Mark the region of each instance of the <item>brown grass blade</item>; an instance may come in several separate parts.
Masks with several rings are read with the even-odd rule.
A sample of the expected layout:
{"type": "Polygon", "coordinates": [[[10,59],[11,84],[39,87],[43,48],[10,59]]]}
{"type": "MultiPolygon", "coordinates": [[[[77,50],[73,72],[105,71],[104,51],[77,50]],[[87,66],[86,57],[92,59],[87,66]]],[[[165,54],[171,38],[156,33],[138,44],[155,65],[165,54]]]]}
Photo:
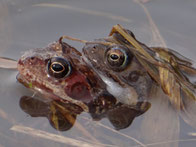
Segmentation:
{"type": "MultiPolygon", "coordinates": [[[[159,67],[159,73],[161,85],[163,89],[170,97],[169,97],[172,104],[174,104],[177,109],[179,110],[180,108],[181,99],[180,96],[180,87],[178,83],[176,82],[175,77],[169,70],[165,68],[159,67]]],[[[143,9],[149,21],[151,28],[153,36],[153,40],[156,42],[159,42],[160,45],[164,47],[166,47],[166,44],[164,40],[160,34],[160,33],[149,12],[145,6],[139,0],[135,0],[143,9]]],[[[169,63],[170,61],[170,57],[167,53],[167,55],[163,54],[159,54],[161,59],[162,58],[164,59],[169,63]]]]}
{"type": "Polygon", "coordinates": [[[17,61],[9,58],[1,57],[0,58],[0,68],[14,69],[17,69],[17,61]]]}
{"type": "MultiPolygon", "coordinates": [[[[98,147],[97,145],[93,144],[85,143],[87,142],[82,141],[67,137],[55,134],[40,130],[24,126],[20,125],[15,125],[11,127],[10,130],[21,133],[25,133],[24,134],[36,137],[49,140],[61,143],[72,146],[89,147],[96,146],[94,147],[98,147]]],[[[100,147],[100,144],[99,146],[100,147]]]]}
{"type": "MultiPolygon", "coordinates": [[[[159,73],[161,85],[163,89],[169,96],[171,102],[178,110],[180,109],[181,99],[180,90],[180,86],[177,82],[174,75],[166,68],[158,67],[159,71],[159,73]]],[[[149,21],[151,28],[153,36],[154,41],[159,42],[160,45],[166,48],[164,49],[167,51],[166,47],[167,46],[158,29],[158,28],[152,19],[152,18],[149,12],[145,6],[139,0],[135,0],[143,9],[149,21]]],[[[169,64],[171,57],[168,55],[170,54],[163,54],[167,52],[160,52],[159,54],[160,58],[161,58],[168,62],[169,64]]]]}

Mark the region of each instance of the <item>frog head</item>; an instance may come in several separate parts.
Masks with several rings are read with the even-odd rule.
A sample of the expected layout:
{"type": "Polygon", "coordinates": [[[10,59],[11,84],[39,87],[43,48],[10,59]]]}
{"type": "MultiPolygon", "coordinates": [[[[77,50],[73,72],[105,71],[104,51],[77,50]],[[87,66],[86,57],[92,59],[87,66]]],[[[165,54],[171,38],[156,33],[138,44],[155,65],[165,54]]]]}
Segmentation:
{"type": "Polygon", "coordinates": [[[54,99],[59,99],[66,100],[70,101],[74,103],[88,103],[92,100],[95,95],[92,96],[92,93],[99,93],[104,87],[104,83],[101,83],[98,77],[96,77],[93,71],[87,67],[81,59],[81,53],[74,48],[64,42],[58,41],[51,44],[45,48],[39,48],[30,50],[25,52],[23,56],[19,59],[18,64],[18,69],[19,73],[16,79],[27,87],[32,89],[37,92],[47,97],[54,99]]]}
{"type": "Polygon", "coordinates": [[[146,100],[146,99],[149,95],[149,91],[151,88],[153,81],[149,74],[148,73],[140,63],[131,50],[124,45],[112,43],[110,42],[111,38],[107,37],[109,38],[99,39],[95,40],[97,41],[86,43],[86,44],[83,48],[83,55],[82,55],[86,63],[91,66],[107,85],[107,90],[116,97],[117,97],[123,102],[128,100],[132,101],[129,103],[134,103],[134,102],[146,100]]]}

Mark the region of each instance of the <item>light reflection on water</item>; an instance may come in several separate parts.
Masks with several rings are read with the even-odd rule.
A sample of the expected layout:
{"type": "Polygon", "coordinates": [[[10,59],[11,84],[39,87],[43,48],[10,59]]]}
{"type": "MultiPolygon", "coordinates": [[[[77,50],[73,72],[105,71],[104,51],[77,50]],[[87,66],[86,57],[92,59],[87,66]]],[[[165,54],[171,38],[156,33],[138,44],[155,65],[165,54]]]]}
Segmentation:
{"type": "MultiPolygon", "coordinates": [[[[129,0],[117,1],[119,0],[95,1],[86,0],[80,1],[65,1],[61,0],[55,1],[56,4],[71,6],[76,9],[69,9],[52,7],[31,6],[40,3],[49,3],[54,2],[38,0],[34,1],[28,0],[29,1],[20,0],[16,1],[12,0],[2,1],[0,3],[0,52],[1,56],[17,59],[21,56],[22,52],[28,49],[46,46],[49,43],[58,39],[62,35],[68,35],[82,39],[91,40],[102,37],[107,36],[112,26],[119,23],[133,31],[138,39],[147,44],[151,43],[151,32],[147,18],[142,8],[135,3],[129,0]],[[122,16],[129,19],[130,22],[121,21],[107,17],[84,13],[75,8],[88,9],[98,12],[105,12],[113,15],[122,16]]],[[[60,133],[51,128],[46,118],[33,118],[29,117],[20,109],[19,105],[20,97],[24,95],[33,95],[24,88],[24,87],[17,83],[15,78],[16,72],[12,70],[6,70],[0,69],[1,80],[0,89],[1,96],[0,101],[0,145],[7,146],[64,146],[63,143],[60,143],[26,135],[21,133],[15,133],[9,129],[14,125],[22,125],[56,134],[60,133]]],[[[196,3],[193,1],[185,1],[173,0],[172,2],[168,0],[162,1],[160,0],[154,1],[153,0],[145,5],[149,10],[160,31],[169,47],[196,61],[196,35],[194,31],[196,26],[195,11],[196,3]]],[[[91,121],[87,121],[85,118],[90,118],[88,114],[82,114],[77,119],[80,124],[91,134],[98,140],[107,144],[114,144],[118,146],[138,145],[128,138],[102,127],[91,121]]],[[[141,141],[142,138],[140,133],[143,132],[143,135],[153,139],[153,133],[154,128],[158,123],[152,125],[149,118],[159,114],[154,113],[157,109],[161,109],[157,104],[147,113],[141,117],[135,119],[132,126],[119,132],[136,138],[141,141]],[[138,129],[140,125],[142,126],[140,131],[138,129]],[[148,125],[149,127],[143,127],[148,125]],[[147,120],[142,122],[147,118],[147,120]]],[[[174,111],[168,109],[162,112],[158,115],[163,115],[162,119],[163,123],[160,127],[162,127],[171,121],[173,125],[170,132],[175,133],[172,129],[178,128],[178,119],[174,111]]],[[[61,135],[77,139],[88,139],[88,134],[81,130],[80,126],[75,126],[70,130],[59,134],[61,135]]],[[[195,131],[185,124],[180,119],[181,129],[180,138],[188,139],[187,132],[191,131],[195,131]]],[[[186,143],[180,143],[180,146],[194,146],[194,141],[186,143]]],[[[113,127],[106,119],[99,121],[107,126],[113,127]]],[[[74,42],[69,42],[80,50],[82,45],[74,42]]],[[[149,143],[147,139],[144,143],[149,143]]],[[[164,108],[164,105],[160,105],[164,108]]]]}

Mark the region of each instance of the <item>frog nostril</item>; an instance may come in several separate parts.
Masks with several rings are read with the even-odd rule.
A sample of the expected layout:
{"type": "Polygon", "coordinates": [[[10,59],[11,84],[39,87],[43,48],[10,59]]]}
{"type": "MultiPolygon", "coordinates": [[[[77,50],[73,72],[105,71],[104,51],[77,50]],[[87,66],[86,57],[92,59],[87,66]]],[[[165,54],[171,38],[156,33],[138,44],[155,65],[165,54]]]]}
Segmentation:
{"type": "Polygon", "coordinates": [[[32,61],[36,58],[34,57],[30,57],[30,61],[31,59],[32,61]]]}
{"type": "Polygon", "coordinates": [[[97,50],[96,46],[93,46],[92,50],[93,52],[97,50]]]}
{"type": "Polygon", "coordinates": [[[24,65],[24,64],[21,59],[18,61],[18,65],[24,65]]]}
{"type": "Polygon", "coordinates": [[[25,62],[29,64],[32,65],[36,64],[37,60],[36,62],[36,57],[34,56],[32,56],[27,59],[29,60],[25,60],[27,61],[25,62]]]}

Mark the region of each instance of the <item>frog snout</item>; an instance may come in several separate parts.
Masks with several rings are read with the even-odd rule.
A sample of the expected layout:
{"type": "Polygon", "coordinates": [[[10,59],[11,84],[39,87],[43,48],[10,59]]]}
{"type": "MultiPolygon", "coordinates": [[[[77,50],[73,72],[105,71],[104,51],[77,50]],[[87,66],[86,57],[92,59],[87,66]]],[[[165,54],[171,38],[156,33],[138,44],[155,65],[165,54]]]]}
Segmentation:
{"type": "Polygon", "coordinates": [[[22,71],[24,69],[24,65],[21,59],[19,59],[18,62],[17,67],[18,71],[22,71]]]}

